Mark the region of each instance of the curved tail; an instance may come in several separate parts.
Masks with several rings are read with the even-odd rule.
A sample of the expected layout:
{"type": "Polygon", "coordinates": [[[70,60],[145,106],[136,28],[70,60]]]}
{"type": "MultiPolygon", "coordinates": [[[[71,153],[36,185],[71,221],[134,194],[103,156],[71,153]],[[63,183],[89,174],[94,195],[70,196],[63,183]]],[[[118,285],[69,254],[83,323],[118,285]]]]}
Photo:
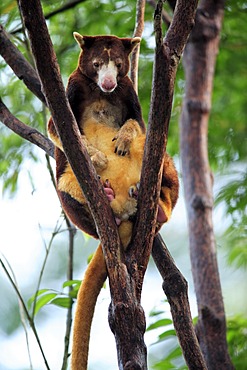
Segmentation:
{"type": "Polygon", "coordinates": [[[92,259],[89,264],[80,288],[78,293],[74,324],[72,349],[71,370],[87,370],[87,366],[89,346],[90,331],[96,303],[100,291],[107,276],[107,272],[103,254],[101,245],[99,245],[92,259]]]}

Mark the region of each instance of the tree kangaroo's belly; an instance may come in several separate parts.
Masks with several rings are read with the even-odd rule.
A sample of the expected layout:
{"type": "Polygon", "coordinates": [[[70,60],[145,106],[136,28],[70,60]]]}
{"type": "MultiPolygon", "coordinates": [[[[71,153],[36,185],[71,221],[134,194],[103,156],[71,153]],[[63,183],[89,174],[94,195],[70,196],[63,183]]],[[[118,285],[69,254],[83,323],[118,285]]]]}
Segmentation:
{"type": "Polygon", "coordinates": [[[115,195],[115,199],[111,202],[111,206],[115,214],[121,219],[128,219],[130,215],[134,214],[136,210],[136,199],[130,193],[136,188],[137,183],[139,183],[140,179],[142,160],[142,156],[140,152],[144,148],[141,144],[141,150],[137,144],[137,151],[135,142],[132,143],[130,149],[130,153],[124,156],[120,156],[114,153],[115,145],[113,139],[119,130],[91,120],[92,121],[84,126],[84,132],[90,144],[105,154],[108,160],[107,167],[103,170],[97,172],[103,182],[109,180],[110,183],[115,195]]]}

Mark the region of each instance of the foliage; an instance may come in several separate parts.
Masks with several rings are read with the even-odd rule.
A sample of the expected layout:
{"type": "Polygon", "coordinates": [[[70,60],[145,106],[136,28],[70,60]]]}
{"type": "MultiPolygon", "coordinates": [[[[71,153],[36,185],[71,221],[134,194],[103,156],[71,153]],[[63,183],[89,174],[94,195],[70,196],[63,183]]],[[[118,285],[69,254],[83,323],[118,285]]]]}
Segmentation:
{"type": "Polygon", "coordinates": [[[72,299],[76,299],[79,288],[80,288],[81,282],[80,280],[71,280],[63,283],[63,288],[69,287],[71,288],[68,293],[59,292],[48,289],[42,289],[36,292],[28,301],[28,306],[29,310],[33,312],[34,316],[38,313],[40,309],[46,305],[51,304],[58,306],[58,307],[67,308],[71,307],[72,299]]]}
{"type": "Polygon", "coordinates": [[[160,332],[159,333],[157,340],[153,345],[164,343],[164,347],[166,348],[166,356],[160,361],[155,363],[152,368],[156,370],[169,369],[173,369],[182,370],[187,369],[185,362],[183,358],[182,352],[177,339],[175,329],[174,329],[172,320],[169,318],[164,318],[164,316],[167,316],[167,312],[162,312],[164,311],[154,309],[150,312],[150,317],[156,318],[154,322],[148,326],[147,331],[155,330],[160,332]],[[161,333],[161,328],[163,330],[161,333]]]}
{"type": "MultiPolygon", "coordinates": [[[[153,330],[160,331],[157,340],[153,345],[156,345],[162,342],[166,343],[166,347],[167,353],[162,360],[153,365],[153,369],[157,370],[170,369],[184,370],[188,369],[183,359],[182,352],[177,339],[175,331],[172,324],[172,320],[163,316],[168,316],[167,312],[162,312],[164,311],[154,309],[149,315],[157,320],[147,328],[147,331],[153,330]],[[159,329],[163,329],[162,333],[159,329]]],[[[227,339],[230,356],[234,365],[237,370],[243,370],[246,368],[247,352],[247,319],[242,316],[235,316],[227,320],[227,339]]],[[[194,318],[195,325],[198,318],[194,318]]]]}
{"type": "Polygon", "coordinates": [[[242,31],[246,28],[246,1],[228,1],[226,7],[221,40],[221,48],[217,60],[216,72],[214,82],[214,88],[212,112],[209,127],[209,154],[212,167],[225,177],[222,177],[224,184],[216,195],[216,205],[224,205],[225,213],[230,219],[230,224],[225,233],[224,238],[228,253],[228,262],[238,267],[247,267],[247,240],[246,215],[247,193],[247,168],[246,164],[247,154],[246,98],[244,92],[247,88],[247,76],[245,62],[247,55],[247,39],[246,32],[242,31]]]}
{"type": "Polygon", "coordinates": [[[224,204],[225,208],[225,213],[230,216],[231,223],[226,232],[226,245],[228,249],[228,260],[230,264],[233,264],[238,267],[247,267],[247,172],[244,172],[241,168],[239,171],[236,169],[227,176],[230,177],[234,177],[228,184],[223,186],[219,192],[216,199],[216,205],[224,204]]]}
{"type": "Polygon", "coordinates": [[[234,365],[236,369],[241,370],[246,369],[247,353],[247,319],[241,316],[236,316],[236,317],[229,319],[227,324],[228,324],[227,340],[228,342],[230,355],[232,359],[234,365]]]}

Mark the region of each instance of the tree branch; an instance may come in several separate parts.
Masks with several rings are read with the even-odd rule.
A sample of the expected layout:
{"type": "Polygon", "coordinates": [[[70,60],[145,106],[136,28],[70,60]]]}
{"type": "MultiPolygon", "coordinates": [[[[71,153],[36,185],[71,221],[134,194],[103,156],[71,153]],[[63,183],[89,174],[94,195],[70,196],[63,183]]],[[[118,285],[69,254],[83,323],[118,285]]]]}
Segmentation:
{"type": "Polygon", "coordinates": [[[0,98],[0,119],[5,125],[7,127],[20,136],[25,139],[36,145],[45,151],[49,156],[54,157],[54,146],[50,139],[49,139],[37,130],[25,124],[19,120],[13,115],[11,113],[0,98]]]}
{"type": "MultiPolygon", "coordinates": [[[[67,276],[67,280],[73,280],[73,275],[74,253],[74,243],[75,239],[76,231],[75,227],[73,226],[67,216],[65,214],[65,221],[68,229],[69,237],[69,244],[68,259],[67,276]]],[[[70,339],[72,327],[72,317],[73,299],[71,298],[69,307],[68,308],[67,313],[66,324],[66,328],[64,342],[64,348],[63,361],[61,370],[65,370],[68,368],[69,350],[70,339]]],[[[69,289],[69,294],[72,292],[73,288],[72,286],[69,286],[68,291],[69,289]]]]}
{"type": "MultiPolygon", "coordinates": [[[[73,0],[65,4],[59,8],[49,13],[44,16],[47,21],[49,19],[56,15],[65,11],[73,8],[79,4],[86,1],[87,0],[73,0]]],[[[15,30],[11,32],[11,34],[15,34],[23,31],[23,27],[20,27],[15,30]]]]}
{"type": "MultiPolygon", "coordinates": [[[[172,20],[172,19],[167,12],[163,9],[162,10],[162,14],[161,12],[162,18],[162,20],[167,27],[169,27],[172,20]]],[[[156,1],[154,0],[147,0],[147,1],[155,10],[156,6],[156,1]]]]}
{"type": "MultiPolygon", "coordinates": [[[[136,24],[133,37],[142,37],[142,35],[144,28],[145,5],[146,0],[137,0],[136,11],[136,20],[135,24],[136,24]]],[[[140,49],[140,45],[139,43],[132,53],[131,58],[131,68],[130,77],[133,83],[136,92],[138,95],[138,68],[140,49]]]]}
{"type": "Polygon", "coordinates": [[[8,64],[19,79],[22,80],[29,89],[31,91],[45,104],[46,104],[45,98],[41,90],[40,82],[36,72],[16,47],[10,40],[2,25],[0,25],[0,53],[6,62],[8,64]]]}
{"type": "Polygon", "coordinates": [[[175,329],[180,343],[185,360],[190,370],[204,370],[208,368],[202,355],[193,324],[188,300],[187,287],[187,283],[183,276],[175,264],[162,238],[159,235],[155,237],[152,251],[152,255],[160,273],[163,279],[163,289],[166,295],[171,308],[171,312],[175,329]]]}

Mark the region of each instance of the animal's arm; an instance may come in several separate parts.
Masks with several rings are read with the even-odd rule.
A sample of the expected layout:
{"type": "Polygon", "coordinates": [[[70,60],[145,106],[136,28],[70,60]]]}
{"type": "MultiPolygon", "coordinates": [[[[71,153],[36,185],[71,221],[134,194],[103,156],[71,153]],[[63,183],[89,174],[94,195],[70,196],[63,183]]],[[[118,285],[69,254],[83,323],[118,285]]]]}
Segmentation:
{"type": "Polygon", "coordinates": [[[66,90],[66,93],[72,110],[78,124],[78,126],[80,126],[80,122],[81,116],[82,115],[81,108],[86,98],[87,100],[88,98],[89,92],[87,91],[85,86],[87,86],[84,81],[85,77],[76,69],[70,76],[68,82],[66,90]]]}
{"type": "Polygon", "coordinates": [[[51,140],[52,140],[56,147],[57,147],[61,150],[63,150],[61,142],[56,130],[55,125],[53,121],[52,117],[50,117],[48,123],[47,127],[49,136],[51,140]]]}

